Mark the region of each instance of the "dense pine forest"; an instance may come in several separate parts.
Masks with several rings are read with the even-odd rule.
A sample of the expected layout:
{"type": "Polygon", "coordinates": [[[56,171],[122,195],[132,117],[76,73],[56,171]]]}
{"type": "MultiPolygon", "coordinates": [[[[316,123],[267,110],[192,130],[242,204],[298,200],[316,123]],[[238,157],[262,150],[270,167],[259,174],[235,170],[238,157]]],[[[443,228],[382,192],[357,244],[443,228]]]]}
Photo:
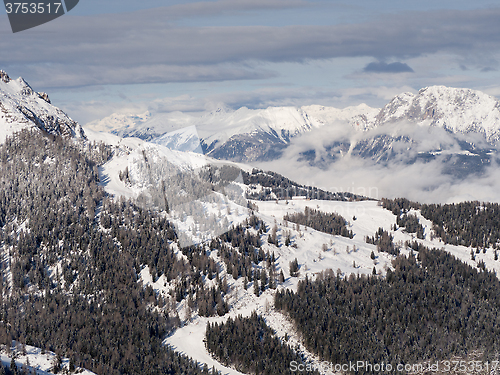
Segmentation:
{"type": "Polygon", "coordinates": [[[394,271],[388,270],[385,278],[352,275],[345,279],[333,275],[333,271],[325,272],[314,281],[306,280],[300,282],[296,293],[286,289],[276,293],[275,306],[290,316],[303,336],[306,346],[326,360],[336,363],[347,363],[351,361],[368,361],[372,363],[413,363],[433,359],[449,359],[453,356],[466,356],[476,349],[482,351],[485,359],[496,359],[500,350],[500,282],[494,273],[471,267],[459,261],[449,254],[441,250],[422,248],[416,255],[400,256],[394,261],[394,271]]]}
{"type": "Polygon", "coordinates": [[[388,232],[382,228],[379,228],[375,235],[371,237],[366,237],[365,240],[368,243],[372,244],[377,245],[377,250],[379,251],[388,253],[394,255],[399,255],[400,249],[394,244],[392,235],[388,232]]]}
{"type": "MultiPolygon", "coordinates": [[[[293,360],[298,363],[303,363],[304,359],[293,351],[287,344],[282,342],[266,324],[263,318],[254,312],[250,317],[244,318],[240,316],[234,319],[229,318],[225,323],[208,324],[206,331],[206,347],[221,363],[234,368],[241,372],[254,374],[271,375],[290,374],[290,364],[293,360]]],[[[315,371],[310,373],[314,375],[320,374],[315,371]]]]}
{"type": "Polygon", "coordinates": [[[497,203],[482,203],[477,201],[463,202],[456,204],[421,204],[413,202],[403,198],[393,200],[385,199],[382,200],[383,207],[391,211],[398,216],[398,225],[407,227],[407,231],[417,233],[417,237],[422,231],[421,226],[412,219],[409,223],[407,219],[413,215],[405,215],[411,208],[416,209],[420,209],[422,216],[433,222],[433,231],[438,236],[446,243],[457,245],[470,246],[478,248],[493,247],[498,249],[500,245],[500,205],[497,203]]]}
{"type": "Polygon", "coordinates": [[[365,200],[368,198],[348,192],[330,192],[311,186],[302,185],[292,181],[285,177],[275,172],[269,171],[265,172],[254,168],[251,173],[242,170],[242,175],[244,183],[252,188],[253,186],[260,185],[263,189],[252,191],[251,189],[247,196],[249,199],[262,200],[287,199],[291,199],[296,196],[300,196],[312,199],[327,200],[346,201],[365,200]]]}
{"type": "Polygon", "coordinates": [[[199,369],[198,365],[163,346],[162,341],[166,333],[179,324],[179,319],[169,307],[169,302],[156,295],[151,288],[145,288],[137,282],[140,264],[148,264],[171,278],[193,273],[193,266],[177,257],[166,242],[176,238],[168,222],[153,212],[147,212],[128,201],[114,202],[106,198],[103,190],[98,184],[97,166],[109,157],[111,151],[102,145],[83,146],[60,137],[44,136],[37,132],[24,131],[7,140],[0,148],[0,239],[3,245],[3,258],[0,282],[3,297],[1,311],[0,338],[1,344],[10,344],[12,340],[54,351],[60,355],[67,356],[78,366],[85,367],[99,374],[201,374],[209,371],[199,369]],[[9,266],[12,273],[12,283],[6,278],[9,266]]]}

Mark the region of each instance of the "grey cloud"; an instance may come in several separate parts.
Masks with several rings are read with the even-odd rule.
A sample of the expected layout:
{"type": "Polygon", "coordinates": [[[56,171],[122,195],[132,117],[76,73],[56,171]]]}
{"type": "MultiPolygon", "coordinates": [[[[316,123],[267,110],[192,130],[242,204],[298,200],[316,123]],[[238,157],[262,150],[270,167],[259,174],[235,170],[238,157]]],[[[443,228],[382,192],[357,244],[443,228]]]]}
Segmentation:
{"type": "Polygon", "coordinates": [[[310,7],[312,4],[302,0],[218,0],[220,1],[208,2],[201,2],[173,5],[168,8],[170,17],[175,18],[198,16],[229,14],[237,12],[257,10],[262,10],[285,9],[303,7],[310,7]]]}
{"type": "Polygon", "coordinates": [[[237,14],[243,12],[252,11],[290,9],[301,7],[310,7],[314,6],[311,2],[303,0],[224,0],[210,1],[186,2],[169,6],[168,3],[176,2],[169,0],[149,0],[146,2],[140,2],[136,0],[107,0],[103,7],[103,0],[88,0],[80,3],[77,9],[82,14],[115,13],[123,12],[123,9],[128,9],[129,11],[149,8],[168,7],[168,13],[165,14],[167,20],[172,20],[202,16],[237,14]]]}
{"type": "Polygon", "coordinates": [[[226,63],[209,65],[183,65],[147,64],[146,63],[135,66],[117,66],[105,68],[101,66],[76,64],[52,64],[48,66],[28,66],[26,70],[32,75],[34,79],[27,79],[33,86],[50,87],[75,87],[91,85],[124,84],[143,84],[163,82],[201,82],[260,79],[270,78],[276,76],[275,72],[263,69],[256,70],[249,67],[226,63]]]}
{"type": "Polygon", "coordinates": [[[415,72],[412,68],[405,63],[397,62],[392,63],[378,62],[372,62],[367,64],[363,70],[364,72],[371,73],[396,73],[415,72]]]}
{"type": "MultiPolygon", "coordinates": [[[[446,52],[465,57],[474,52],[488,53],[499,50],[500,19],[500,9],[465,11],[443,11],[408,13],[400,15],[382,17],[369,23],[323,26],[304,26],[300,25],[279,27],[262,26],[194,27],[180,27],[168,23],[170,7],[128,13],[80,17],[68,15],[43,26],[13,35],[5,25],[0,27],[0,50],[10,52],[0,55],[0,67],[8,70],[10,66],[23,66],[23,71],[30,71],[34,65],[40,70],[59,64],[65,67],[63,79],[71,86],[75,80],[81,85],[96,84],[95,74],[109,78],[109,83],[122,83],[125,76],[132,83],[146,82],[142,70],[158,71],[154,82],[170,82],[175,67],[192,66],[193,70],[177,73],[178,81],[198,79],[196,69],[227,63],[239,64],[260,61],[269,62],[302,62],[312,59],[325,59],[343,57],[371,56],[379,60],[400,59],[438,52],[446,52]]],[[[228,78],[224,78],[224,73],[205,76],[205,80],[235,79],[235,74],[228,70],[228,78]]],[[[246,71],[254,71],[255,77],[263,77],[257,64],[246,71]]],[[[250,6],[246,0],[241,6],[250,6]]],[[[33,80],[35,76],[26,78],[33,80]]]]}

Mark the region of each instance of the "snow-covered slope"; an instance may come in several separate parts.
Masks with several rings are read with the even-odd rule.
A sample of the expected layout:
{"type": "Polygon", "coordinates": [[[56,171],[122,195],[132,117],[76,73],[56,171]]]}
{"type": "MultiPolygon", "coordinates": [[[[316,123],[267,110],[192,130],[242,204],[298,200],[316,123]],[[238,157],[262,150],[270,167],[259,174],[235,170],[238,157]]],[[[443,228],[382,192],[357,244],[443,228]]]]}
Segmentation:
{"type": "Polygon", "coordinates": [[[116,132],[120,130],[131,129],[140,124],[146,121],[151,117],[151,113],[149,111],[143,112],[145,113],[134,115],[136,114],[119,114],[115,113],[111,115],[101,119],[90,122],[85,124],[85,128],[95,131],[100,132],[116,132]]]}
{"type": "MultiPolygon", "coordinates": [[[[18,370],[24,369],[28,371],[32,371],[38,375],[47,375],[56,374],[53,370],[58,356],[53,352],[49,351],[45,351],[39,348],[28,345],[23,346],[21,343],[13,341],[11,347],[7,348],[4,344],[0,347],[0,359],[4,367],[10,368],[11,362],[13,357],[18,370]]],[[[69,371],[69,364],[70,360],[67,358],[61,358],[61,369],[63,373],[70,374],[94,375],[96,374],[86,369],[76,368],[72,371],[69,371]]]]}
{"type": "Polygon", "coordinates": [[[0,142],[4,141],[7,135],[11,134],[24,128],[37,128],[51,134],[69,137],[86,138],[80,125],[74,121],[62,111],[51,104],[47,93],[38,93],[33,90],[26,81],[21,78],[13,81],[4,71],[0,71],[0,142]]]}
{"type": "Polygon", "coordinates": [[[85,129],[90,141],[100,141],[113,146],[113,157],[98,169],[102,186],[115,197],[131,198],[150,208],[168,211],[168,218],[175,225],[182,247],[199,242],[206,241],[229,230],[230,226],[242,222],[248,215],[239,166],[210,158],[201,153],[171,149],[159,144],[148,142],[132,137],[122,138],[112,134],[85,129]],[[216,182],[218,176],[213,176],[213,182],[219,186],[216,192],[213,186],[199,176],[205,168],[222,168],[220,167],[233,168],[235,172],[228,180],[216,182]]]}
{"type": "MultiPolygon", "coordinates": [[[[417,239],[414,234],[405,232],[404,228],[393,230],[392,225],[396,223],[396,216],[374,201],[350,202],[292,200],[273,202],[253,201],[260,208],[256,214],[268,227],[277,226],[277,233],[280,246],[267,243],[267,233],[261,236],[263,250],[275,253],[277,260],[277,274],[282,270],[285,275],[285,282],[278,286],[278,290],[285,288],[296,290],[299,281],[307,277],[312,280],[322,271],[329,269],[343,277],[351,275],[372,274],[374,268],[382,278],[390,267],[393,256],[382,252],[378,252],[375,245],[366,243],[365,236],[372,236],[381,227],[388,231],[394,238],[394,243],[401,248],[402,254],[409,255],[410,251],[404,247],[405,240],[417,241],[428,247],[441,248],[468,264],[476,268],[482,260],[487,268],[500,275],[500,262],[494,260],[494,251],[491,247],[484,252],[475,254],[475,260],[470,259],[471,248],[444,244],[441,240],[432,236],[432,223],[421,216],[419,211],[413,210],[409,213],[416,214],[424,228],[424,239],[417,239]],[[303,212],[306,206],[326,212],[337,212],[349,221],[349,228],[354,234],[353,238],[329,235],[304,226],[299,229],[292,223],[287,223],[282,219],[286,213],[303,212]],[[300,266],[300,274],[298,278],[289,276],[289,263],[296,258],[300,266]],[[291,235],[291,246],[284,246],[284,237],[288,231],[291,235]],[[372,251],[375,255],[375,259],[371,258],[372,251]]],[[[244,290],[242,278],[235,280],[228,273],[229,295],[230,311],[222,317],[214,317],[186,316],[185,300],[177,305],[181,319],[185,319],[185,325],[164,341],[174,349],[189,356],[201,363],[206,363],[210,369],[213,365],[224,374],[241,375],[238,371],[225,367],[212,358],[206,349],[204,343],[206,324],[225,321],[229,317],[248,316],[254,311],[263,316],[269,326],[282,338],[286,332],[290,338],[288,342],[294,349],[298,347],[300,352],[312,363],[319,364],[321,359],[308,352],[287,317],[272,308],[275,290],[268,289],[259,296],[254,295],[252,283],[244,290]]],[[[154,283],[148,271],[141,273],[141,280],[147,285],[151,285],[158,293],[166,295],[171,286],[162,279],[154,283]]],[[[212,255],[222,268],[223,262],[215,250],[212,255]]],[[[331,374],[327,371],[320,373],[331,374]]]]}

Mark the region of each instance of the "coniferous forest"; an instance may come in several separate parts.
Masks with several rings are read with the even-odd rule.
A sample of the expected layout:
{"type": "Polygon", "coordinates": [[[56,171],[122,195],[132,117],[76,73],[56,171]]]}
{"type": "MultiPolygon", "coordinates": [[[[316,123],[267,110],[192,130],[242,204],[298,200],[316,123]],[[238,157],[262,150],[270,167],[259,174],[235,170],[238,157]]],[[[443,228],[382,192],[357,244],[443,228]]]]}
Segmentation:
{"type": "Polygon", "coordinates": [[[300,225],[304,225],[325,233],[344,236],[344,237],[353,238],[353,232],[347,228],[347,222],[341,215],[334,213],[327,213],[306,207],[303,213],[286,214],[283,219],[300,225]]]}
{"type": "Polygon", "coordinates": [[[244,183],[250,186],[260,185],[263,188],[255,192],[251,190],[247,195],[248,198],[258,200],[291,199],[296,196],[306,197],[310,199],[346,201],[365,200],[368,198],[348,192],[331,192],[323,190],[313,186],[307,186],[299,184],[275,172],[269,171],[265,172],[254,168],[251,173],[242,170],[242,175],[244,183]]]}
{"type": "Polygon", "coordinates": [[[484,359],[495,360],[500,350],[500,282],[494,273],[471,267],[459,261],[449,254],[441,250],[422,248],[418,253],[396,258],[394,262],[394,271],[388,270],[385,278],[352,275],[345,279],[334,276],[333,272],[325,272],[315,281],[305,280],[300,282],[296,293],[285,289],[276,293],[275,306],[290,316],[303,336],[306,346],[324,359],[336,363],[345,363],[351,361],[367,361],[373,363],[416,363],[420,361],[438,359],[449,359],[455,356],[466,356],[474,350],[482,351],[484,359]]]}
{"type": "MultiPolygon", "coordinates": [[[[250,317],[246,318],[239,316],[234,320],[230,318],[224,323],[207,324],[206,333],[206,346],[209,351],[224,364],[235,368],[244,373],[271,375],[290,374],[290,362],[304,363],[304,359],[274,335],[273,331],[267,326],[263,318],[254,312],[250,317]]],[[[315,370],[312,374],[319,374],[315,370]]]]}
{"type": "Polygon", "coordinates": [[[1,344],[10,344],[12,340],[50,350],[70,358],[75,364],[101,374],[153,374],[208,373],[193,362],[161,345],[165,334],[178,324],[177,316],[161,308],[169,303],[138,282],[139,264],[150,264],[174,277],[192,268],[187,262],[179,260],[165,243],[175,236],[168,222],[151,212],[147,212],[127,201],[114,202],[107,199],[103,190],[98,184],[97,166],[109,157],[111,151],[103,145],[83,146],[60,137],[44,136],[37,132],[24,131],[7,140],[0,148],[0,237],[5,249],[0,286],[3,296],[1,313],[0,338],[1,344]],[[12,273],[12,283],[7,282],[8,266],[12,273]]]}
{"type": "Polygon", "coordinates": [[[409,217],[413,216],[405,214],[411,209],[420,209],[422,216],[433,222],[433,232],[446,243],[481,248],[490,247],[499,248],[500,242],[500,205],[497,203],[482,203],[477,201],[463,202],[455,204],[422,204],[410,201],[404,198],[392,199],[382,199],[382,203],[383,207],[391,211],[401,220],[398,225],[407,227],[407,231],[417,233],[417,237],[421,231],[421,226],[409,217]],[[412,222],[408,224],[408,217],[412,222]]]}

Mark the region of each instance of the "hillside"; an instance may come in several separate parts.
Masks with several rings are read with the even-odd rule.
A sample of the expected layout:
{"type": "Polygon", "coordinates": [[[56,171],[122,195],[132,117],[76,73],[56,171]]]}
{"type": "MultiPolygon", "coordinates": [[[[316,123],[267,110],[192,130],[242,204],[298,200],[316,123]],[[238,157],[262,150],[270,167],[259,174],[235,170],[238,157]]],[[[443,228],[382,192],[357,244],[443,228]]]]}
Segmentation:
{"type": "MultiPolygon", "coordinates": [[[[28,357],[33,364],[45,360],[41,350],[96,374],[196,374],[287,373],[287,366],[276,362],[278,357],[315,367],[322,374],[333,374],[332,370],[318,367],[324,360],[335,362],[359,359],[362,354],[373,361],[408,362],[478,358],[489,361],[496,360],[499,289],[499,204],[474,201],[457,204],[422,204],[404,199],[368,199],[361,194],[320,188],[312,184],[302,184],[273,171],[265,171],[246,165],[218,160],[196,152],[170,148],[140,139],[90,131],[80,136],[19,119],[12,122],[19,131],[7,135],[0,148],[0,283],[3,305],[0,321],[0,342],[8,353],[13,341],[35,356],[28,357]],[[407,312],[418,309],[418,316],[407,312]]],[[[26,102],[38,119],[49,110],[34,93],[18,94],[21,81],[7,81],[13,99],[26,102]]],[[[370,133],[374,128],[356,134],[370,133]]]]}

